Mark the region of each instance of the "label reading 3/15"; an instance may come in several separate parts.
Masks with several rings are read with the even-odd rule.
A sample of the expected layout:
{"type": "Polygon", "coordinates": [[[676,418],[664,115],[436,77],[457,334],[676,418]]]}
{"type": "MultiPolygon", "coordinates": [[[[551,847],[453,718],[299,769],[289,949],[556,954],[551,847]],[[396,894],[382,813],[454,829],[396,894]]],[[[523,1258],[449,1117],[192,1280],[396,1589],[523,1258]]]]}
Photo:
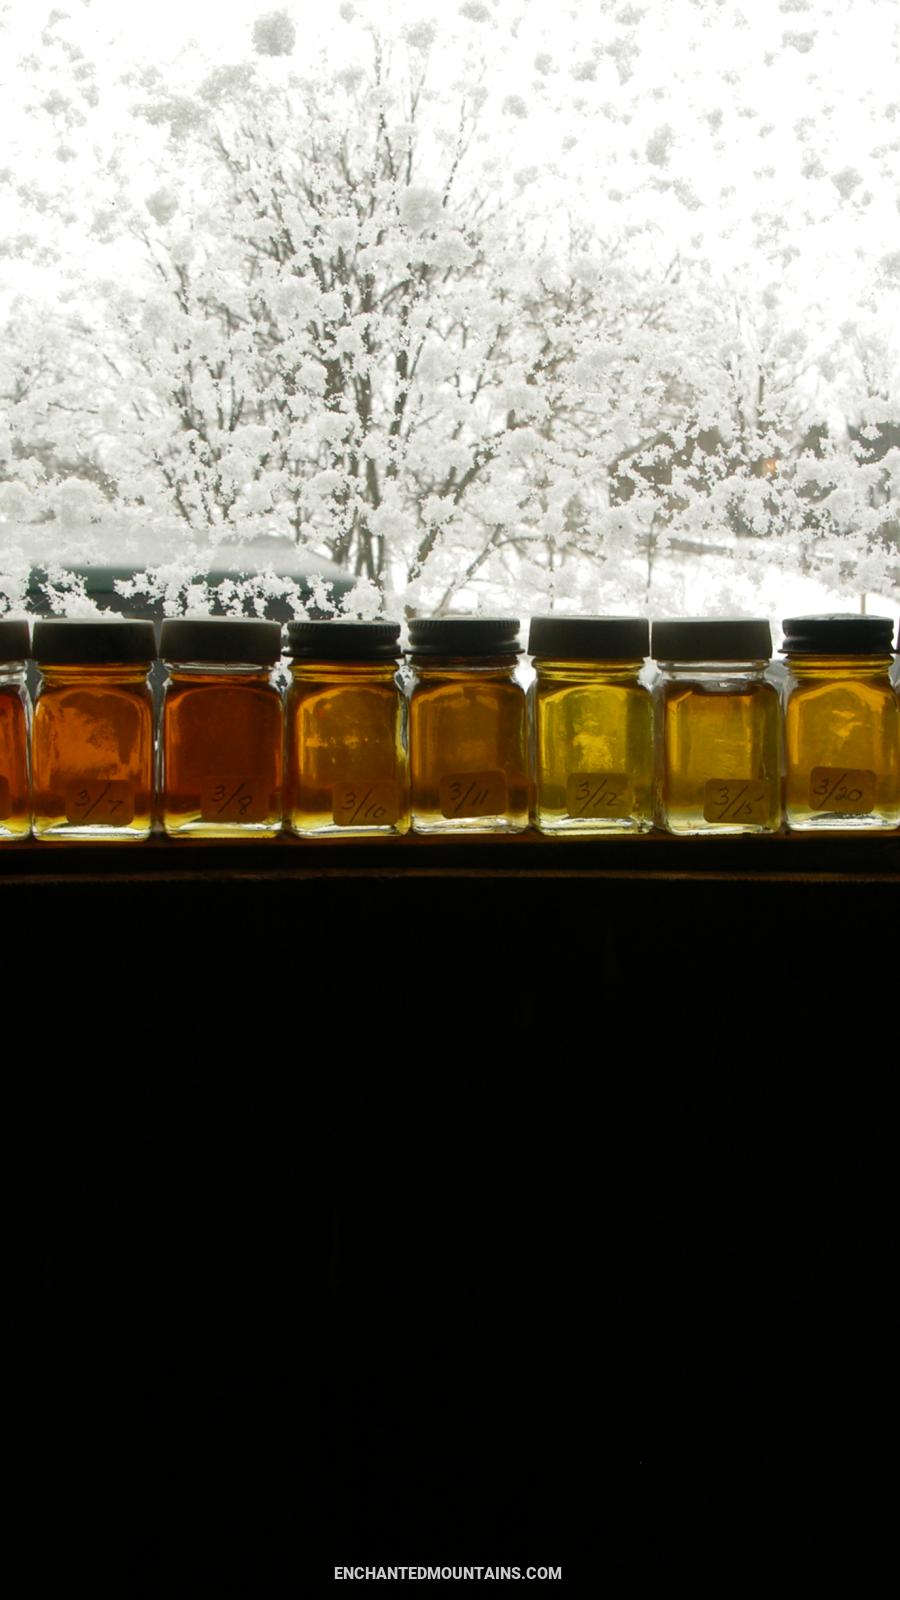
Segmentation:
{"type": "Polygon", "coordinates": [[[367,784],[342,784],[334,786],[332,793],[332,819],[337,826],[389,826],[397,822],[400,812],[400,801],[398,784],[392,780],[377,780],[367,784]]]}
{"type": "Polygon", "coordinates": [[[90,779],[71,786],[67,792],[65,806],[67,821],[73,825],[127,827],[133,822],[135,813],[135,799],[133,787],[127,781],[90,779]]]}
{"type": "Polygon", "coordinates": [[[5,820],[10,816],[11,806],[9,784],[5,776],[0,775],[0,821],[5,820]]]}
{"type": "Polygon", "coordinates": [[[874,772],[862,769],[845,769],[834,767],[816,767],[810,772],[809,795],[809,809],[831,812],[862,814],[871,812],[875,803],[876,777],[874,772]]]}
{"type": "Polygon", "coordinates": [[[772,787],[766,780],[712,779],[705,784],[703,813],[705,821],[722,824],[745,823],[764,823],[770,818],[772,809],[772,787]]]}
{"type": "Polygon", "coordinates": [[[206,822],[226,824],[265,822],[268,817],[268,789],[264,784],[255,784],[246,778],[237,774],[208,780],[201,790],[200,805],[201,819],[206,822]]]}
{"type": "Polygon", "coordinates": [[[442,815],[449,819],[504,815],[507,809],[507,787],[505,775],[499,771],[480,771],[447,775],[441,779],[439,787],[440,806],[442,815]]]}
{"type": "Polygon", "coordinates": [[[616,773],[577,772],[568,774],[566,788],[566,809],[570,817],[595,818],[628,816],[632,808],[632,793],[625,774],[616,773]]]}

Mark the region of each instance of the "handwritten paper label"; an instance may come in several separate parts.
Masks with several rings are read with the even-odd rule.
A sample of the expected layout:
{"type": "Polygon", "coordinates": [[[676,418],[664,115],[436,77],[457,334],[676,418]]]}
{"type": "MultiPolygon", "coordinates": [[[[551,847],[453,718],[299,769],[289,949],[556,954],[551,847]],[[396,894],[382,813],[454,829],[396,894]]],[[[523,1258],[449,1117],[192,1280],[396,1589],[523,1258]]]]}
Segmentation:
{"type": "Polygon", "coordinates": [[[265,822],[268,818],[269,791],[262,784],[256,784],[237,774],[208,780],[201,791],[200,807],[201,819],[208,822],[225,824],[265,822]]]}
{"type": "Polygon", "coordinates": [[[367,784],[343,784],[334,786],[332,793],[332,816],[335,824],[341,826],[387,826],[396,823],[400,813],[400,801],[398,785],[393,780],[378,780],[367,784]]]}
{"type": "Polygon", "coordinates": [[[770,818],[772,809],[772,785],[765,780],[713,779],[705,783],[703,815],[705,820],[711,823],[729,824],[738,823],[764,823],[770,818]]]}
{"type": "Polygon", "coordinates": [[[507,788],[505,775],[498,771],[482,771],[446,775],[440,780],[439,796],[442,815],[447,819],[504,815],[507,809],[507,788]]]}
{"type": "Polygon", "coordinates": [[[0,775],[0,820],[5,820],[10,816],[11,810],[10,792],[8,780],[4,776],[0,775]]]}
{"type": "Polygon", "coordinates": [[[65,808],[68,822],[73,825],[82,825],[116,827],[127,827],[133,822],[135,813],[135,800],[133,787],[125,781],[93,779],[83,781],[69,788],[66,795],[65,808]]]}
{"type": "Polygon", "coordinates": [[[625,774],[578,772],[568,774],[566,789],[566,809],[570,817],[595,818],[628,816],[632,809],[632,793],[625,774]]]}
{"type": "Polygon", "coordinates": [[[810,774],[809,805],[811,809],[832,812],[862,814],[871,812],[875,804],[876,775],[868,770],[831,767],[815,767],[810,774]]]}

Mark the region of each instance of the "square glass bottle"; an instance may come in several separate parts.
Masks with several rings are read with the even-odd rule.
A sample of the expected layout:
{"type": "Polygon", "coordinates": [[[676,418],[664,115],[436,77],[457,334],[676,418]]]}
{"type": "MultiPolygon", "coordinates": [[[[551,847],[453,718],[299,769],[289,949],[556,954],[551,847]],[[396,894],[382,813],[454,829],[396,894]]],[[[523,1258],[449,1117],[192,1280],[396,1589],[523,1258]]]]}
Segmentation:
{"type": "Polygon", "coordinates": [[[900,700],[891,680],[892,619],[857,615],[827,615],[785,619],[783,624],[788,673],[784,688],[786,779],[786,819],[790,831],[888,831],[900,827],[900,700]]]}
{"type": "Polygon", "coordinates": [[[406,703],[398,681],[399,623],[325,620],[288,623],[286,652],[291,659],[292,679],[286,705],[286,823],[298,837],[380,837],[407,833],[410,824],[406,740],[406,703]]]}
{"type": "Polygon", "coordinates": [[[32,761],[34,834],[38,839],[135,840],[149,837],[153,821],[154,714],[148,675],[156,653],[153,623],[120,618],[89,619],[40,619],[34,625],[33,654],[41,675],[34,711],[32,761]]]}
{"type": "Polygon", "coordinates": [[[782,822],[780,705],[776,689],[764,677],[772,653],[769,621],[744,619],[686,619],[653,623],[652,647],[661,675],[656,688],[657,765],[657,820],[670,834],[690,836],[777,832],[782,822]]]}
{"type": "Polygon", "coordinates": [[[640,618],[550,617],[532,618],[528,643],[536,675],[531,691],[533,770],[532,821],[541,832],[555,836],[636,833],[648,831],[653,825],[653,774],[654,768],[652,696],[639,677],[649,650],[649,622],[640,618]]]}
{"type": "Polygon", "coordinates": [[[529,825],[529,779],[527,749],[527,706],[525,690],[518,676],[519,621],[507,618],[418,618],[409,624],[411,804],[413,831],[429,834],[463,832],[521,832],[529,825]]]}
{"type": "Polygon", "coordinates": [[[161,625],[160,652],[167,668],[161,716],[160,751],[160,808],[163,830],[171,837],[227,838],[272,837],[282,826],[283,715],[281,694],[271,675],[281,653],[281,628],[277,622],[236,617],[167,620],[161,625]]]}
{"type": "Polygon", "coordinates": [[[30,751],[31,709],[26,680],[26,663],[31,653],[28,624],[25,620],[0,619],[0,841],[26,838],[31,830],[30,751]]]}

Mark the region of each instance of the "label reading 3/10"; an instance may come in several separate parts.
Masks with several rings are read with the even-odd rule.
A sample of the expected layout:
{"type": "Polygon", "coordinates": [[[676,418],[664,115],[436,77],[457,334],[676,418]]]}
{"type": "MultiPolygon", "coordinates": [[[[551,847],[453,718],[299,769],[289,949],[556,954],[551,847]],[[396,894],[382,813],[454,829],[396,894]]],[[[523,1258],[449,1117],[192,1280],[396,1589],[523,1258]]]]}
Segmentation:
{"type": "Polygon", "coordinates": [[[11,810],[11,806],[9,784],[5,776],[0,776],[0,821],[5,820],[10,816],[11,810]]]}
{"type": "Polygon", "coordinates": [[[92,779],[83,781],[70,787],[66,795],[65,809],[68,823],[78,826],[82,825],[114,827],[127,827],[133,822],[135,813],[135,797],[133,787],[127,781],[92,779]]]}
{"type": "Polygon", "coordinates": [[[770,818],[772,809],[772,791],[770,783],[764,780],[714,779],[705,783],[703,815],[705,820],[711,823],[727,824],[740,823],[764,823],[770,818]]]}
{"type": "Polygon", "coordinates": [[[566,786],[566,808],[569,816],[587,818],[622,817],[630,815],[632,808],[632,793],[625,774],[579,772],[568,774],[566,786]]]}
{"type": "Polygon", "coordinates": [[[342,784],[334,786],[332,793],[332,819],[337,826],[365,826],[372,827],[393,825],[398,819],[400,812],[399,786],[392,780],[377,780],[367,784],[342,784]]]}
{"type": "Polygon", "coordinates": [[[876,776],[872,771],[861,769],[845,769],[833,767],[816,767],[810,772],[809,795],[809,809],[830,812],[864,814],[871,812],[875,804],[876,776]]]}
{"type": "Polygon", "coordinates": [[[499,771],[480,771],[447,775],[441,779],[439,787],[439,801],[442,815],[449,819],[504,815],[507,809],[507,787],[505,775],[499,771]]]}
{"type": "Polygon", "coordinates": [[[202,821],[225,824],[265,822],[268,818],[268,790],[264,785],[256,784],[241,776],[237,774],[210,780],[202,788],[200,800],[200,813],[202,821]]]}

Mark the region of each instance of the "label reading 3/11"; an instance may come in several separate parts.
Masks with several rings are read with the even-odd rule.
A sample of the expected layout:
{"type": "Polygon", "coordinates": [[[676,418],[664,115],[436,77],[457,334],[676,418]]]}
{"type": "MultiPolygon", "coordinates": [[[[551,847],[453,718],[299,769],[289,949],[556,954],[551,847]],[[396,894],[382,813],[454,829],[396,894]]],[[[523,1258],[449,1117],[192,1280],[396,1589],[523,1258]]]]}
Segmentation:
{"type": "Polygon", "coordinates": [[[200,805],[201,819],[206,822],[226,824],[263,822],[268,820],[268,788],[262,784],[256,784],[241,775],[232,775],[208,780],[201,790],[200,805]]]}
{"type": "Polygon", "coordinates": [[[72,825],[127,827],[133,822],[135,813],[135,799],[133,787],[127,781],[90,779],[71,786],[67,792],[65,806],[67,820],[72,825]]]}
{"type": "Polygon", "coordinates": [[[770,818],[772,809],[772,787],[766,780],[712,779],[705,784],[703,814],[706,821],[719,824],[750,823],[764,823],[770,818]]]}
{"type": "Polygon", "coordinates": [[[6,820],[10,816],[11,810],[11,806],[9,784],[5,776],[0,775],[0,821],[6,820]]]}
{"type": "Polygon", "coordinates": [[[367,784],[342,784],[334,786],[332,793],[332,819],[337,826],[375,827],[393,825],[398,819],[400,812],[399,787],[393,780],[377,780],[367,784]]]}
{"type": "Polygon", "coordinates": [[[444,817],[450,819],[495,816],[503,816],[507,809],[507,787],[505,775],[499,771],[480,771],[446,775],[440,780],[439,795],[441,812],[444,817]]]}
{"type": "Polygon", "coordinates": [[[568,775],[566,786],[566,807],[568,816],[586,818],[623,817],[630,815],[632,807],[632,793],[625,774],[616,773],[576,772],[568,775]]]}
{"type": "Polygon", "coordinates": [[[864,814],[871,812],[874,806],[876,790],[876,775],[872,771],[861,769],[845,769],[833,767],[816,767],[810,772],[809,795],[809,809],[830,812],[864,814]]]}

